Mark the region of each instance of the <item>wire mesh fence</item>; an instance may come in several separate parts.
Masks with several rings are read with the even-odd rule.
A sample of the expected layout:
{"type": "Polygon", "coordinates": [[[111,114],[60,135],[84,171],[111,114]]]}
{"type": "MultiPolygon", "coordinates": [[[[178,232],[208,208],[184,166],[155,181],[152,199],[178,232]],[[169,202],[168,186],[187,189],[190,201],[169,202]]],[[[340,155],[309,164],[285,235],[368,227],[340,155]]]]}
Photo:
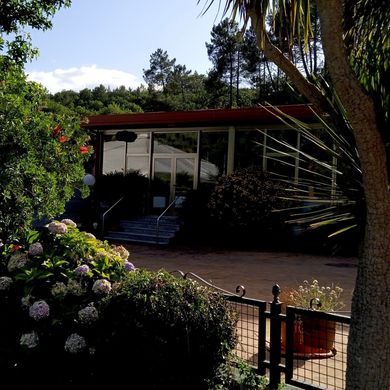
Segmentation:
{"type": "Polygon", "coordinates": [[[322,389],[341,390],[345,388],[345,380],[347,345],[349,330],[349,317],[301,308],[289,307],[286,314],[277,314],[277,318],[271,315],[271,311],[266,311],[273,305],[265,302],[241,297],[226,297],[238,315],[238,322],[237,326],[238,342],[235,354],[255,368],[259,374],[269,374],[276,370],[280,372],[282,381],[300,388],[309,389],[322,389]],[[272,326],[279,326],[280,342],[272,344],[270,335],[272,326]],[[270,358],[272,353],[280,357],[280,361],[270,358]]]}

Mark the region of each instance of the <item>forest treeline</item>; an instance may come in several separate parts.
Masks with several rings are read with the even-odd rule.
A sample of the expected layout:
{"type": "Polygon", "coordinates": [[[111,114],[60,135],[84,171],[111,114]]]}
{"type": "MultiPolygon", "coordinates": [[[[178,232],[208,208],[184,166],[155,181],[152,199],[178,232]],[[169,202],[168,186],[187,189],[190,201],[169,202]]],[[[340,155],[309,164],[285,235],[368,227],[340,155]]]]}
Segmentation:
{"type": "MultiPolygon", "coordinates": [[[[113,89],[101,85],[91,89],[87,88],[79,91],[66,90],[50,95],[48,104],[57,109],[69,109],[81,115],[131,113],[142,112],[190,110],[214,108],[250,107],[265,103],[282,104],[301,103],[306,101],[296,93],[288,82],[286,76],[257,49],[255,34],[251,28],[243,35],[237,23],[226,19],[212,28],[210,41],[205,44],[211,66],[207,74],[200,74],[187,68],[185,64],[178,64],[175,58],[171,58],[167,52],[160,48],[150,55],[149,68],[143,70],[144,85],[134,89],[123,86],[113,89]]],[[[286,45],[282,32],[275,26],[273,39],[283,53],[293,59],[308,77],[314,77],[322,71],[322,53],[319,39],[313,39],[308,51],[304,53],[297,48],[286,45]]],[[[316,26],[314,22],[313,30],[316,34],[316,26]]]]}

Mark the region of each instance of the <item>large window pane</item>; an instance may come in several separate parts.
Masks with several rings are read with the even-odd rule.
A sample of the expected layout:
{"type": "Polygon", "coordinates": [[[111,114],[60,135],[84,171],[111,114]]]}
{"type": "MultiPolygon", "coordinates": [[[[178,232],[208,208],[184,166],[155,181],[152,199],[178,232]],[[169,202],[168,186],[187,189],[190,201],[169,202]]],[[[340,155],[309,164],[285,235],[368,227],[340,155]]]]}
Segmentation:
{"type": "Polygon", "coordinates": [[[200,156],[201,160],[200,167],[200,183],[215,182],[217,177],[226,173],[228,146],[228,133],[226,132],[202,132],[201,137],[200,156]]]}
{"type": "Polygon", "coordinates": [[[257,130],[253,129],[255,130],[237,131],[236,136],[236,148],[235,165],[235,169],[246,168],[253,166],[262,167],[263,165],[263,151],[264,135],[257,130]]]}
{"type": "Polygon", "coordinates": [[[149,149],[150,133],[137,133],[137,138],[134,142],[128,143],[127,148],[127,153],[130,154],[147,154],[149,153],[149,149]]]}
{"type": "Polygon", "coordinates": [[[127,159],[127,171],[136,171],[143,175],[144,176],[149,177],[149,157],[147,156],[128,156],[127,159]]]}
{"type": "Polygon", "coordinates": [[[171,154],[184,153],[197,153],[198,132],[184,132],[182,133],[154,133],[154,153],[166,154],[167,153],[171,154]]]}
{"type": "Polygon", "coordinates": [[[125,142],[119,141],[113,141],[104,143],[103,164],[103,174],[114,172],[124,172],[125,168],[125,142]]]}
{"type": "Polygon", "coordinates": [[[176,192],[192,190],[194,185],[194,178],[195,158],[176,158],[176,183],[175,181],[176,188],[176,192]]]}

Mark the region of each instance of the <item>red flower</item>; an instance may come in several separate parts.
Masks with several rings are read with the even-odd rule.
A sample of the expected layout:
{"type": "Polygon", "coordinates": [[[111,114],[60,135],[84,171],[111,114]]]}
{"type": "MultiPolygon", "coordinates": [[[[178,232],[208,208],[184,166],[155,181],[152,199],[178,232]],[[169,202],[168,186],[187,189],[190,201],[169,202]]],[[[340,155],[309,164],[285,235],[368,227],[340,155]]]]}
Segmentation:
{"type": "Polygon", "coordinates": [[[89,150],[87,146],[81,146],[80,149],[81,154],[85,154],[89,153],[89,150]]]}
{"type": "Polygon", "coordinates": [[[66,142],[68,138],[65,136],[63,135],[59,137],[59,142],[62,143],[66,142]]]}
{"type": "Polygon", "coordinates": [[[23,247],[17,244],[12,244],[10,247],[11,252],[15,252],[21,248],[23,247]]]}
{"type": "Polygon", "coordinates": [[[54,137],[59,134],[62,130],[63,129],[59,126],[61,125],[56,125],[53,130],[52,135],[54,137]]]}

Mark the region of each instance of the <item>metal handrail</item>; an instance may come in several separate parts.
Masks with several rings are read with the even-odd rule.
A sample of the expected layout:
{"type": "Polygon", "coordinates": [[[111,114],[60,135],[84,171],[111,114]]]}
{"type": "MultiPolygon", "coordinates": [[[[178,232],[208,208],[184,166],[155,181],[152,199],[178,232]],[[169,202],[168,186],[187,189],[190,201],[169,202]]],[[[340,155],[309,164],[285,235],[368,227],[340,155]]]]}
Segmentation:
{"type": "Polygon", "coordinates": [[[168,210],[176,203],[179,197],[174,196],[176,197],[175,198],[166,208],[157,218],[156,225],[156,244],[160,243],[159,242],[159,227],[161,218],[165,215],[168,210]]]}
{"type": "Polygon", "coordinates": [[[122,197],[116,201],[110,208],[103,213],[102,218],[102,237],[104,237],[105,223],[105,219],[106,215],[124,199],[124,197],[122,197]]]}

